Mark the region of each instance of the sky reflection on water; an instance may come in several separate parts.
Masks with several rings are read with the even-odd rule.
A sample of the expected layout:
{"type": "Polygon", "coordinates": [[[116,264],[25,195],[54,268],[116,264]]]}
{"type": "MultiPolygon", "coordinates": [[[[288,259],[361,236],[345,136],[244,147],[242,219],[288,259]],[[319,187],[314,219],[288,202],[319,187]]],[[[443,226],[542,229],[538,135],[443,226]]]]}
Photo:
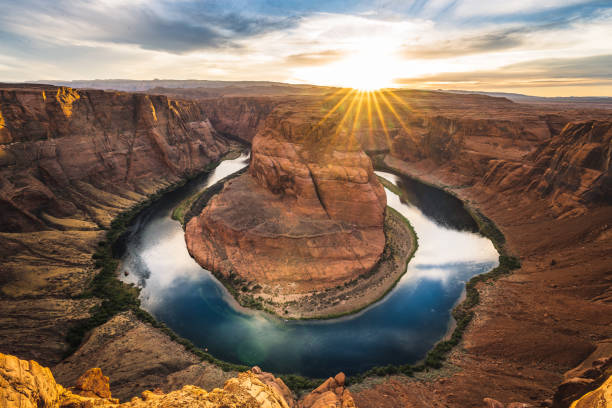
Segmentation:
{"type": "MultiPolygon", "coordinates": [[[[419,237],[419,247],[405,274],[398,284],[385,298],[358,314],[328,321],[288,321],[240,308],[222,285],[207,271],[201,268],[188,254],[180,224],[169,217],[174,206],[183,199],[245,166],[246,157],[224,162],[207,178],[196,180],[153,206],[140,215],[133,225],[122,267],[129,275],[123,279],[141,286],[142,306],[180,335],[189,339],[197,345],[206,348],[218,358],[248,365],[259,365],[265,370],[281,373],[298,373],[311,376],[330,376],[341,370],[349,374],[361,371],[376,365],[416,362],[446,333],[450,320],[450,311],[461,295],[467,280],[496,266],[498,254],[489,240],[472,231],[474,226],[466,225],[464,214],[454,227],[457,211],[465,211],[453,197],[435,190],[416,188],[408,193],[420,206],[438,203],[435,215],[425,213],[415,205],[401,202],[398,196],[386,190],[388,205],[402,213],[413,225],[419,237]]],[[[391,174],[377,173],[405,189],[411,184],[391,174]]]]}

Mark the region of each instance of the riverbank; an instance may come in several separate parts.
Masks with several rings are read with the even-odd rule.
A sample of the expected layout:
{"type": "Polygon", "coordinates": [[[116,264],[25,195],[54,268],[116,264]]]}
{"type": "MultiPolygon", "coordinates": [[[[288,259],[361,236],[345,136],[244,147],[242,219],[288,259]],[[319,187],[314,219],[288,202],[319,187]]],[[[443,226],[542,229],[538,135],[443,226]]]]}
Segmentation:
{"type": "MultiPolygon", "coordinates": [[[[171,217],[175,220],[180,222],[184,226],[186,222],[185,217],[187,213],[191,208],[197,198],[198,199],[202,194],[202,192],[198,192],[182,201],[173,211],[171,217]]],[[[238,158],[244,151],[244,147],[234,142],[230,144],[230,150],[217,164],[217,165],[223,161],[228,160],[232,160],[238,158]]]]}
{"type": "Polygon", "coordinates": [[[191,180],[209,173],[217,167],[222,161],[239,157],[244,149],[237,145],[232,145],[229,152],[217,162],[211,163],[200,171],[186,176],[177,182],[168,185],[158,190],[137,204],[122,212],[112,220],[103,240],[98,242],[97,249],[92,256],[97,273],[93,278],[88,287],[80,294],[75,297],[79,299],[95,299],[100,302],[90,309],[90,317],[71,327],[66,335],[66,340],[70,348],[66,351],[66,356],[72,355],[82,343],[86,335],[93,329],[103,325],[118,314],[131,311],[135,317],[143,323],[147,323],[169,336],[171,340],[183,345],[187,351],[193,353],[202,361],[207,361],[216,365],[226,371],[244,371],[247,367],[218,360],[209,354],[197,348],[189,341],[180,337],[140,307],[139,290],[136,286],[122,282],[118,278],[118,270],[120,259],[124,252],[127,230],[131,223],[140,212],[152,205],[167,194],[183,186],[191,180]]]}

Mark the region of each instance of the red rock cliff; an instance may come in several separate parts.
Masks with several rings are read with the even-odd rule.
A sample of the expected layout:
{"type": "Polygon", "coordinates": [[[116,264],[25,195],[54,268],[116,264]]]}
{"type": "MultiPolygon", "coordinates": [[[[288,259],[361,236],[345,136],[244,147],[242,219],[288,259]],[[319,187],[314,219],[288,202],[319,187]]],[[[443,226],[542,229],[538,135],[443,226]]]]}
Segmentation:
{"type": "MultiPolygon", "coordinates": [[[[163,96],[157,96],[42,86],[7,86],[0,89],[0,231],[28,231],[49,228],[49,216],[58,218],[79,216],[99,224],[104,222],[90,207],[114,206],[102,198],[95,200],[93,192],[119,193],[122,189],[141,194],[150,192],[149,181],[163,182],[176,181],[184,174],[199,170],[226,151],[226,144],[219,139],[197,103],[173,101],[163,96]]],[[[128,194],[124,191],[119,194],[129,199],[128,194]]]]}
{"type": "Polygon", "coordinates": [[[56,364],[66,352],[66,333],[74,322],[87,318],[97,300],[78,298],[96,272],[91,255],[105,235],[105,229],[117,214],[144,200],[151,194],[180,180],[186,174],[203,170],[228,150],[227,142],[217,136],[197,103],[171,100],[163,96],[75,89],[36,85],[0,85],[0,326],[4,330],[0,340],[0,349],[50,364],[56,364]]]}
{"type": "Polygon", "coordinates": [[[337,118],[331,118],[319,125],[321,117],[308,112],[317,112],[312,107],[304,106],[299,114],[287,108],[275,111],[268,119],[265,128],[253,139],[252,158],[248,173],[227,183],[221,193],[212,199],[199,216],[191,220],[186,227],[186,239],[190,252],[202,266],[229,277],[235,274],[246,280],[276,286],[285,293],[335,286],[351,280],[368,271],[376,264],[384,248],[383,224],[386,201],[384,191],[374,175],[370,160],[359,148],[348,132],[339,125],[337,118]]]}

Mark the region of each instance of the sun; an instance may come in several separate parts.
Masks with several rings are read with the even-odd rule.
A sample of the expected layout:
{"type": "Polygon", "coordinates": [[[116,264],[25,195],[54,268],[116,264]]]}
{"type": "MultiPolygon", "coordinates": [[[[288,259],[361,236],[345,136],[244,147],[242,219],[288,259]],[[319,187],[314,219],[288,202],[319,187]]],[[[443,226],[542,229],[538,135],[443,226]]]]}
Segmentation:
{"type": "Polygon", "coordinates": [[[394,80],[399,74],[398,70],[401,64],[391,53],[374,46],[365,46],[351,53],[341,60],[323,66],[305,67],[296,72],[297,76],[302,82],[356,89],[365,92],[370,92],[385,88],[394,87],[394,80]]]}
{"type": "Polygon", "coordinates": [[[373,91],[392,86],[393,80],[393,63],[386,58],[373,52],[359,54],[349,59],[345,62],[344,74],[341,80],[343,86],[353,88],[362,91],[373,91]]]}

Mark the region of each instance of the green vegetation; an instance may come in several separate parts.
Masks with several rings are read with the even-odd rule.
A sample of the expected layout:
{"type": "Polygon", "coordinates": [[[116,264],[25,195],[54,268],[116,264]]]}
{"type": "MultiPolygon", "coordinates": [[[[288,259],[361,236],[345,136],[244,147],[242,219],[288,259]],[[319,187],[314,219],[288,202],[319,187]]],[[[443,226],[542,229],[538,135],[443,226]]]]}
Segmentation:
{"type": "Polygon", "coordinates": [[[137,318],[142,321],[150,324],[170,337],[170,339],[184,346],[186,350],[199,357],[201,361],[205,361],[218,366],[224,371],[245,371],[251,368],[247,366],[230,363],[216,358],[195,345],[190,341],[177,335],[176,333],[169,328],[163,323],[159,322],[151,315],[147,312],[137,307],[134,311],[137,318]]]}
{"type": "Polygon", "coordinates": [[[387,189],[400,197],[402,197],[403,193],[401,189],[397,186],[386,179],[380,176],[377,176],[379,182],[387,189]]]}
{"type": "Polygon", "coordinates": [[[91,317],[83,321],[70,329],[67,335],[67,341],[70,347],[68,354],[72,353],[80,344],[88,331],[106,322],[120,312],[139,309],[140,303],[138,298],[139,290],[133,286],[123,283],[116,278],[116,272],[119,262],[115,257],[124,239],[124,234],[132,219],[141,211],[149,206],[166,193],[185,184],[186,180],[160,190],[142,202],[119,214],[111,223],[104,240],[98,243],[98,248],[93,255],[94,265],[99,271],[91,281],[88,288],[77,297],[82,298],[101,298],[101,303],[90,310],[91,317]]]}
{"type": "Polygon", "coordinates": [[[124,283],[117,279],[118,259],[122,254],[126,231],[131,222],[138,213],[152,204],[165,194],[182,186],[192,179],[210,171],[217,166],[218,162],[206,167],[203,171],[187,176],[181,181],[159,190],[144,201],[119,214],[111,223],[104,240],[99,242],[97,250],[92,256],[97,273],[86,290],[77,298],[99,298],[102,302],[90,310],[91,317],[82,321],[68,331],[66,338],[69,345],[68,355],[72,354],[81,343],[88,331],[105,323],[117,314],[131,310],[138,319],[153,326],[168,335],[170,339],[182,345],[202,360],[216,365],[225,371],[244,371],[250,368],[246,366],[234,364],[220,360],[205,352],[186,339],[179,336],[164,324],[156,320],[152,315],[140,308],[139,289],[132,285],[124,283]]]}
{"type": "Polygon", "coordinates": [[[279,376],[288,387],[293,391],[299,394],[299,391],[307,390],[311,390],[317,387],[322,384],[325,380],[321,379],[315,379],[293,374],[287,375],[281,375],[279,376]]]}
{"type": "Polygon", "coordinates": [[[173,211],[171,217],[173,219],[180,222],[184,226],[184,218],[186,213],[196,199],[199,197],[200,193],[196,193],[181,202],[173,211]]]}

